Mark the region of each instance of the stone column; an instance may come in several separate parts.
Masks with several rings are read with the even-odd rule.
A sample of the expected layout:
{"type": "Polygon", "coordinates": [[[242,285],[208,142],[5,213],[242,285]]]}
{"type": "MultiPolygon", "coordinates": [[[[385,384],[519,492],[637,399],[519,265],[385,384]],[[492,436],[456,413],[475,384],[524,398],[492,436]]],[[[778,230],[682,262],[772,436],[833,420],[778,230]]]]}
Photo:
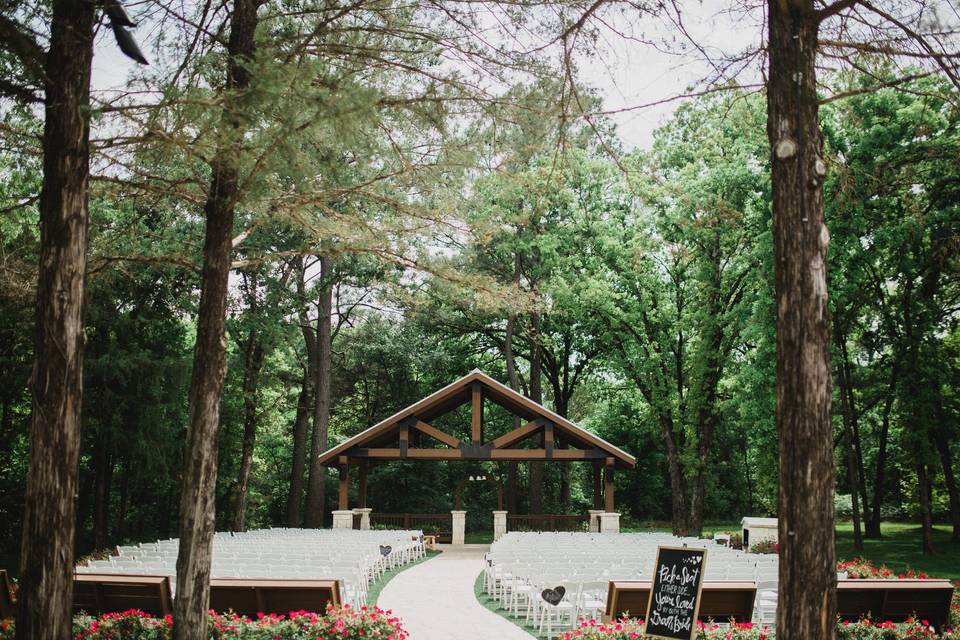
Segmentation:
{"type": "Polygon", "coordinates": [[[499,510],[492,511],[494,517],[493,526],[493,538],[495,542],[497,540],[507,532],[507,511],[499,510]]]}
{"type": "Polygon", "coordinates": [[[465,542],[465,526],[466,510],[451,510],[452,518],[452,545],[463,545],[465,542]]]}
{"type": "Polygon", "coordinates": [[[333,510],[333,522],[332,527],[335,529],[353,529],[353,510],[333,510]]]}
{"type": "Polygon", "coordinates": [[[361,516],[360,527],[361,530],[369,530],[371,527],[371,516],[372,508],[357,508],[353,509],[353,514],[358,514],[361,516]]]}
{"type": "Polygon", "coordinates": [[[593,509],[588,511],[590,517],[589,524],[589,532],[600,532],[600,518],[603,513],[605,513],[603,509],[593,509]]]}
{"type": "Polygon", "coordinates": [[[606,534],[617,534],[620,530],[620,513],[616,512],[605,512],[600,515],[600,532],[606,534]]]}

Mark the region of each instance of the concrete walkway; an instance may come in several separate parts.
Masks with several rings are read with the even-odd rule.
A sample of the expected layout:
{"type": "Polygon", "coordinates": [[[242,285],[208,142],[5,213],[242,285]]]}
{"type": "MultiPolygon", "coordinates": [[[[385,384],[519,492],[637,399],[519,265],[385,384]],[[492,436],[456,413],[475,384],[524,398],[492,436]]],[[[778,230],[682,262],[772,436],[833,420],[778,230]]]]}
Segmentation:
{"type": "Polygon", "coordinates": [[[444,546],[442,554],[408,569],[395,576],[385,587],[378,598],[378,607],[388,609],[400,617],[412,640],[531,640],[531,636],[513,624],[483,607],[477,600],[474,593],[474,585],[476,578],[483,568],[483,554],[489,549],[488,545],[465,545],[456,547],[444,546]]]}

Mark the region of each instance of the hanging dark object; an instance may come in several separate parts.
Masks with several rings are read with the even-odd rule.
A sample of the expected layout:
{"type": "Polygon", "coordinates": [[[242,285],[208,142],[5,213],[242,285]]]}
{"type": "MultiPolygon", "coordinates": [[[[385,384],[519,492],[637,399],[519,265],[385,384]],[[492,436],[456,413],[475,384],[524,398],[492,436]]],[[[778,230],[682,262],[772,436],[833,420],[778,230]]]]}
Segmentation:
{"type": "Polygon", "coordinates": [[[130,58],[143,65],[149,65],[148,61],[141,51],[136,41],[127,28],[136,26],[125,10],[120,0],[104,0],[104,7],[112,28],[117,43],[121,51],[130,58]]]}
{"type": "Polygon", "coordinates": [[[131,28],[137,26],[128,15],[122,4],[119,0],[105,0],[104,4],[106,13],[110,20],[112,25],[117,25],[131,28]]]}
{"type": "Polygon", "coordinates": [[[112,26],[115,38],[120,49],[124,54],[141,64],[145,65],[149,64],[133,37],[127,29],[113,22],[112,26]]]}

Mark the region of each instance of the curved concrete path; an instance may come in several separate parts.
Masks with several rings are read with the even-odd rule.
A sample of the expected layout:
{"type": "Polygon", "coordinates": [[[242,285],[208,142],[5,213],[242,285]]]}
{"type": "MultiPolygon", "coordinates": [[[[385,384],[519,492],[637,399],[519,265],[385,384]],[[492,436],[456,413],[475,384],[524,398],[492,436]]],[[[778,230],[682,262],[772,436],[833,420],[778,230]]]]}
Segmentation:
{"type": "Polygon", "coordinates": [[[378,599],[380,609],[388,609],[400,617],[412,640],[531,640],[531,636],[513,624],[483,607],[477,600],[474,593],[474,585],[476,578],[483,568],[483,555],[490,548],[486,545],[465,545],[456,547],[444,545],[442,554],[399,573],[385,586],[378,599]]]}

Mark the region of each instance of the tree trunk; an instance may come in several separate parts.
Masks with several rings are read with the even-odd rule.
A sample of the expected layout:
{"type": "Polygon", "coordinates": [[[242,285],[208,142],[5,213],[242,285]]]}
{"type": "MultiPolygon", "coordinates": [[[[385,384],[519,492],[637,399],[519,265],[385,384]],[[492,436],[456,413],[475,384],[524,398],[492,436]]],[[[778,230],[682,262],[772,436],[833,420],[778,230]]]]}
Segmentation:
{"type": "Polygon", "coordinates": [[[944,475],[945,483],[949,494],[950,515],[952,526],[952,538],[954,542],[960,542],[960,492],[957,485],[956,477],[954,472],[949,440],[945,437],[934,437],[935,445],[938,451],[944,475]]]}
{"type": "MultiPolygon", "coordinates": [[[[245,530],[245,520],[249,491],[249,482],[256,439],[258,406],[257,401],[258,385],[264,358],[264,350],[255,323],[249,332],[245,353],[245,367],[243,385],[244,411],[244,432],[242,446],[242,454],[235,495],[233,531],[240,532],[245,530]]],[[[256,314],[254,302],[250,310],[252,315],[256,314]]],[[[256,287],[254,283],[252,297],[256,298],[256,287]]],[[[259,321],[254,317],[251,322],[259,321]]]]}
{"type": "Polygon", "coordinates": [[[826,168],[822,158],[816,87],[816,59],[818,24],[813,0],[769,0],[768,5],[768,42],[769,68],[767,87],[768,119],[767,130],[771,153],[775,286],[777,302],[777,395],[776,420],[779,438],[779,526],[780,548],[777,640],[833,640],[836,630],[836,587],[834,501],[835,468],[831,416],[830,332],[826,276],[828,234],[824,221],[822,186],[826,168]]]}
{"type": "Polygon", "coordinates": [[[290,487],[287,500],[286,519],[287,527],[295,528],[301,526],[301,503],[303,496],[307,429],[309,424],[311,403],[310,389],[311,383],[309,367],[305,367],[298,400],[296,416],[293,431],[293,455],[290,487]]]}
{"type": "Polygon", "coordinates": [[[866,477],[859,424],[859,418],[854,391],[854,383],[852,375],[849,355],[846,340],[841,343],[842,365],[844,372],[844,385],[846,389],[846,398],[850,419],[852,443],[856,462],[856,469],[860,498],[860,503],[864,521],[869,520],[871,515],[867,493],[866,477]]]}
{"type": "Polygon", "coordinates": [[[81,417],[83,350],[83,311],[88,223],[89,137],[88,106],[96,6],[88,2],[57,0],[52,5],[51,38],[45,66],[45,118],[43,136],[43,182],[40,197],[40,255],[36,309],[29,458],[22,532],[19,602],[16,636],[19,640],[70,637],[72,586],[81,417]]]}
{"type": "Polygon", "coordinates": [[[890,422],[890,416],[898,383],[898,371],[895,363],[891,375],[891,379],[882,416],[882,423],[878,446],[878,452],[876,462],[876,469],[873,487],[873,503],[871,511],[871,517],[866,526],[866,537],[880,539],[882,535],[881,530],[882,506],[884,491],[886,469],[887,447],[889,438],[890,422]]]}
{"type": "Polygon", "coordinates": [[[671,507],[672,529],[674,535],[683,536],[687,535],[688,527],[687,515],[688,517],[686,488],[680,454],[675,442],[672,418],[667,413],[660,416],[661,431],[667,450],[668,473],[670,478],[671,488],[671,507]]]}
{"type": "Polygon", "coordinates": [[[851,401],[852,395],[848,393],[850,382],[847,374],[845,336],[837,321],[834,328],[834,340],[843,357],[838,368],[838,381],[840,394],[843,430],[844,458],[846,462],[847,480],[851,494],[854,541],[854,550],[861,553],[864,549],[861,527],[859,485],[859,480],[853,434],[851,401]]]}
{"type": "Polygon", "coordinates": [[[932,483],[930,479],[929,468],[926,463],[921,462],[918,466],[918,486],[920,509],[922,536],[922,551],[924,555],[930,555],[934,554],[934,549],[932,535],[932,514],[931,503],[932,483]]]}
{"type": "Polygon", "coordinates": [[[93,461],[94,465],[93,545],[95,550],[107,549],[109,534],[109,511],[111,487],[113,471],[113,461],[111,439],[109,431],[104,425],[100,425],[96,441],[93,461]]]}
{"type": "Polygon", "coordinates": [[[205,208],[206,225],[197,331],[189,399],[189,411],[179,513],[179,550],[177,562],[177,595],[174,605],[173,640],[201,640],[206,638],[212,544],[215,524],[216,463],[220,404],[226,367],[225,322],[235,209],[239,194],[237,159],[246,128],[241,116],[242,108],[236,97],[250,86],[250,74],[244,66],[254,53],[258,3],[254,0],[235,0],[230,21],[225,104],[221,125],[223,138],[211,161],[212,177],[205,208]]]}
{"type": "MultiPolygon", "coordinates": [[[[539,312],[532,312],[531,317],[530,344],[530,368],[529,383],[530,399],[537,403],[542,403],[542,370],[540,346],[540,333],[541,317],[539,312]]],[[[543,513],[544,462],[530,461],[528,475],[529,483],[529,511],[533,514],[539,514],[543,513]]],[[[542,434],[535,437],[536,445],[542,447],[542,434]]]]}
{"type": "Polygon", "coordinates": [[[129,495],[130,461],[125,457],[121,456],[120,464],[121,468],[119,495],[119,507],[117,517],[117,539],[122,540],[127,536],[127,518],[129,506],[129,495]]]}
{"type": "Polygon", "coordinates": [[[696,464],[690,503],[690,515],[687,535],[701,536],[703,527],[703,512],[705,499],[706,479],[712,446],[712,440],[717,422],[717,401],[718,387],[723,371],[723,334],[721,326],[715,320],[720,318],[721,312],[719,303],[720,277],[718,262],[716,266],[715,299],[710,300],[711,318],[708,322],[711,335],[706,347],[709,351],[704,359],[704,367],[697,401],[697,441],[696,464]]]}
{"type": "Polygon", "coordinates": [[[331,328],[333,307],[332,302],[333,282],[329,257],[321,256],[321,289],[318,301],[317,336],[317,354],[314,387],[314,410],[308,485],[306,501],[306,528],[319,528],[323,526],[325,512],[325,481],[326,469],[319,464],[319,457],[327,449],[331,396],[332,368],[332,337],[331,328]]]}
{"type": "MultiPolygon", "coordinates": [[[[513,350],[513,341],[515,332],[517,316],[512,312],[508,314],[504,342],[504,358],[510,389],[519,392],[519,380],[513,350]]],[[[508,467],[507,494],[506,509],[512,514],[516,513],[518,508],[517,499],[518,470],[516,462],[509,462],[508,467]]],[[[519,281],[520,265],[519,254],[515,254],[515,282],[519,281]]],[[[513,428],[518,428],[521,423],[519,416],[513,416],[513,428]]]]}
{"type": "Polygon", "coordinates": [[[160,534],[161,538],[166,539],[171,537],[176,493],[176,485],[172,483],[168,483],[164,490],[164,506],[160,523],[160,534]]]}

